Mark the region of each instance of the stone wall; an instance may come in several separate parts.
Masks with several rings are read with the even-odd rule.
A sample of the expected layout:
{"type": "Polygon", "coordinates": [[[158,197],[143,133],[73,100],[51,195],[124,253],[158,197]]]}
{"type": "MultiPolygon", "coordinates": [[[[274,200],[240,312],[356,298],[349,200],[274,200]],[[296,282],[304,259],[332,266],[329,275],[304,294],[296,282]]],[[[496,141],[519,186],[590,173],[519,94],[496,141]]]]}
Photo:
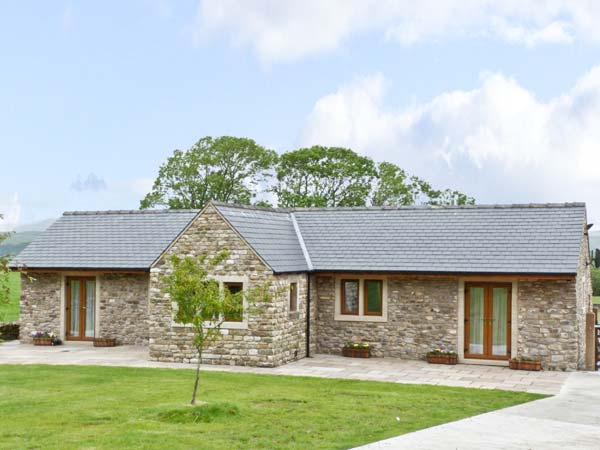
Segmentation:
{"type": "Polygon", "coordinates": [[[453,351],[457,350],[458,294],[458,281],[454,279],[432,279],[391,277],[387,279],[388,293],[388,322],[360,322],[335,320],[334,316],[336,296],[334,276],[317,276],[315,282],[317,293],[315,300],[317,304],[316,348],[317,352],[339,354],[344,344],[350,341],[358,341],[370,343],[373,356],[386,356],[410,359],[420,359],[430,350],[435,347],[441,347],[453,351]]]}
{"type": "Polygon", "coordinates": [[[114,273],[101,275],[98,280],[100,293],[98,337],[106,337],[115,338],[119,344],[134,345],[146,345],[148,341],[148,292],[149,274],[122,274],[114,273]]]}
{"type": "MultiPolygon", "coordinates": [[[[246,289],[269,284],[270,301],[256,303],[246,310],[247,328],[223,328],[221,339],[203,353],[202,363],[262,366],[272,367],[303,356],[302,333],[303,313],[290,317],[287,310],[289,282],[294,276],[276,276],[226,222],[213,207],[209,206],[179,238],[151,270],[149,306],[149,336],[150,358],[154,360],[192,363],[196,361],[195,350],[191,345],[193,334],[189,328],[172,322],[172,306],[168,295],[164,293],[161,278],[172,270],[167,259],[172,255],[186,256],[215,255],[226,249],[230,251],[229,258],[211,271],[210,276],[223,279],[227,277],[246,277],[246,289]]],[[[301,298],[306,289],[301,282],[299,289],[301,298]]]]}
{"type": "Polygon", "coordinates": [[[60,331],[61,303],[60,299],[61,287],[61,276],[57,273],[35,273],[33,282],[27,276],[21,275],[20,321],[20,336],[21,342],[29,343],[33,342],[31,336],[32,331],[41,331],[52,332],[60,336],[60,331]]]}
{"type": "Polygon", "coordinates": [[[289,292],[289,284],[295,281],[298,285],[298,305],[297,312],[289,312],[289,295],[278,296],[275,300],[275,309],[278,313],[277,323],[279,324],[279,329],[274,331],[275,341],[275,354],[278,355],[278,364],[289,362],[306,356],[306,308],[307,276],[303,274],[280,275],[276,277],[279,288],[282,292],[289,292]]]}
{"type": "Polygon", "coordinates": [[[586,221],[581,246],[576,283],[577,313],[579,347],[578,356],[578,369],[585,369],[586,351],[586,314],[592,311],[592,293],[591,266],[589,244],[589,239],[587,233],[587,219],[586,221]]]}
{"type": "Polygon", "coordinates": [[[518,284],[518,339],[516,356],[537,357],[541,358],[543,368],[547,370],[577,370],[579,361],[579,326],[584,327],[586,322],[578,323],[576,291],[576,280],[547,280],[525,281],[521,280],[518,284]]]}

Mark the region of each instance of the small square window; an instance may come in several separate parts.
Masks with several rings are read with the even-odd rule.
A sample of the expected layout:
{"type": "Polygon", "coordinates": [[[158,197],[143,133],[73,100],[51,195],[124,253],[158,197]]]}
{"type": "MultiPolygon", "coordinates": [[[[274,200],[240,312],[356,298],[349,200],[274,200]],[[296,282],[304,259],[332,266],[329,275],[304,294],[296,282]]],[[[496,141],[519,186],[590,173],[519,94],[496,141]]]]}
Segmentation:
{"type": "Polygon", "coordinates": [[[364,314],[369,315],[382,316],[383,297],[382,299],[383,284],[382,280],[364,280],[364,314]]]}
{"type": "Polygon", "coordinates": [[[298,308],[298,283],[294,282],[290,283],[289,302],[289,312],[296,312],[298,308]]]}
{"type": "Polygon", "coordinates": [[[231,282],[224,282],[223,285],[227,293],[233,297],[234,301],[231,310],[225,313],[225,321],[230,322],[243,322],[243,283],[231,282]]]}
{"type": "Polygon", "coordinates": [[[359,280],[341,280],[341,313],[348,315],[359,315],[359,280]]]}

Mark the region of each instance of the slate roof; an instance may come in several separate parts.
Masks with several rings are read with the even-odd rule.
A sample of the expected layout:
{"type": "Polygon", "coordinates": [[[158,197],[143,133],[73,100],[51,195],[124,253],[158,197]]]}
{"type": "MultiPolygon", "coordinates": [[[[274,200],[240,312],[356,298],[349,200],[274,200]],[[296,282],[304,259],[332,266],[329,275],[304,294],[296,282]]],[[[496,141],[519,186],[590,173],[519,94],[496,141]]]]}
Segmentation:
{"type": "Polygon", "coordinates": [[[276,272],[300,272],[309,270],[295,229],[291,215],[287,210],[264,209],[233,206],[214,202],[217,209],[269,266],[276,272]]]}
{"type": "Polygon", "coordinates": [[[191,221],[198,214],[199,210],[146,210],[144,211],[112,211],[66,212],[39,237],[26,247],[11,263],[12,267],[24,265],[30,269],[115,269],[148,270],[156,259],[191,221]]]}
{"type": "MultiPolygon", "coordinates": [[[[529,205],[485,205],[454,207],[415,206],[411,207],[351,208],[301,208],[289,209],[250,207],[214,202],[218,211],[275,273],[315,271],[330,272],[470,273],[478,274],[576,274],[586,218],[585,203],[529,205]]],[[[162,210],[152,211],[67,212],[45,232],[21,252],[13,262],[30,268],[59,269],[125,269],[148,270],[156,259],[198,214],[198,210],[162,210]]]]}
{"type": "Polygon", "coordinates": [[[218,204],[214,204],[264,260],[277,272],[304,270],[307,266],[316,271],[353,271],[366,272],[375,271],[419,273],[525,274],[576,274],[586,216],[584,203],[528,205],[484,205],[457,207],[416,206],[412,207],[271,209],[218,204]],[[297,223],[298,233],[292,233],[294,219],[297,223]]]}

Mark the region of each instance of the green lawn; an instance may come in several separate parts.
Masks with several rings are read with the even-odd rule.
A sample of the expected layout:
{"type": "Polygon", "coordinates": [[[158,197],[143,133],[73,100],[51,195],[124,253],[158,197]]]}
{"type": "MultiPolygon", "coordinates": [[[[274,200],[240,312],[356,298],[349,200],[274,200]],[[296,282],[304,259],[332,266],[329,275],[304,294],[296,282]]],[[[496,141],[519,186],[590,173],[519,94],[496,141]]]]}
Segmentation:
{"type": "Polygon", "coordinates": [[[21,282],[19,273],[11,273],[8,275],[9,279],[9,284],[10,292],[8,305],[0,302],[0,322],[7,322],[19,320],[19,302],[21,282]]]}
{"type": "Polygon", "coordinates": [[[592,297],[592,300],[594,304],[600,304],[600,296],[596,296],[592,297]]]}
{"type": "Polygon", "coordinates": [[[147,369],[69,366],[30,366],[0,365],[0,448],[63,449],[77,448],[110,449],[121,448],[168,449],[232,449],[236,448],[271,449],[343,449],[470,416],[544,397],[536,394],[501,391],[342,380],[212,372],[202,372],[200,396],[209,405],[193,408],[187,406],[194,375],[193,370],[147,369]]]}

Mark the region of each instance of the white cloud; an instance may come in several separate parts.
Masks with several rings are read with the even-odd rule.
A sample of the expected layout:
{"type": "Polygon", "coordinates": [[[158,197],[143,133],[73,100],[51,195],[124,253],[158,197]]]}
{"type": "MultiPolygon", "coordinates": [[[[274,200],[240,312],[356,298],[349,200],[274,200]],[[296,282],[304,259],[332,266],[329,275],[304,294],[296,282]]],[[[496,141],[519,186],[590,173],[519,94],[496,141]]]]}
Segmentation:
{"type": "Polygon", "coordinates": [[[15,194],[4,196],[0,195],[0,215],[3,216],[0,220],[0,232],[7,232],[12,231],[19,225],[21,213],[21,207],[18,196],[15,192],[15,194]]]}
{"type": "Polygon", "coordinates": [[[499,74],[489,73],[482,75],[480,86],[472,90],[445,92],[428,102],[394,109],[384,104],[386,80],[379,74],[358,79],[319,99],[307,119],[301,137],[302,145],[322,144],[347,146],[378,159],[394,162],[418,175],[431,180],[441,187],[458,187],[483,202],[587,201],[593,217],[600,221],[600,83],[600,65],[586,74],[567,92],[544,103],[515,80],[499,74]]]}
{"type": "Polygon", "coordinates": [[[305,56],[335,50],[356,33],[373,32],[404,45],[410,45],[420,41],[447,38],[491,38],[531,47],[547,43],[571,43],[577,38],[595,42],[600,41],[600,2],[593,0],[432,0],[407,1],[387,0],[253,0],[200,0],[195,20],[190,29],[195,41],[201,42],[216,35],[225,35],[235,45],[252,47],[264,62],[296,60],[305,56]]]}
{"type": "Polygon", "coordinates": [[[103,178],[100,177],[93,173],[91,173],[82,181],[80,175],[71,185],[71,189],[78,191],[98,191],[107,189],[107,185],[103,178]]]}

